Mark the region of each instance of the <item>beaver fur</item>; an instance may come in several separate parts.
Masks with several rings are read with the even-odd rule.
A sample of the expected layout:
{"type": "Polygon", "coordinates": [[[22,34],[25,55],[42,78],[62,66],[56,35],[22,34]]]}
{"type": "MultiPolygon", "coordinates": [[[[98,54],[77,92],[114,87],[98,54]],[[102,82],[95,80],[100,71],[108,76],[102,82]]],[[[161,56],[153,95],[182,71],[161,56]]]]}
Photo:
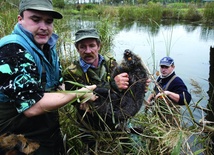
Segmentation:
{"type": "Polygon", "coordinates": [[[18,134],[20,135],[6,133],[0,136],[0,155],[29,155],[39,148],[39,144],[36,142],[34,142],[24,137],[24,135],[18,134]]]}
{"type": "Polygon", "coordinates": [[[95,101],[93,103],[93,107],[98,114],[104,119],[106,124],[109,125],[125,122],[128,118],[132,117],[140,110],[143,103],[144,97],[145,97],[146,81],[148,78],[147,72],[142,62],[141,58],[134,53],[128,49],[127,48],[124,52],[123,60],[122,60],[121,64],[116,67],[111,75],[113,79],[116,75],[117,75],[124,72],[128,73],[129,77],[129,86],[127,90],[122,91],[111,89],[101,88],[99,87],[95,89],[96,95],[100,97],[95,101]]]}

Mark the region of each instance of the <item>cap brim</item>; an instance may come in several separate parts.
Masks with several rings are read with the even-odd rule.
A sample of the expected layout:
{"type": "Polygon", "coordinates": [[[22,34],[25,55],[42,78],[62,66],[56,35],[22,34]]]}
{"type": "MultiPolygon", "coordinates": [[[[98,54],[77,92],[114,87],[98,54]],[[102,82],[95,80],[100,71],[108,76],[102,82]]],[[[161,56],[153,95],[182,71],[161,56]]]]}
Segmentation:
{"type": "Polygon", "coordinates": [[[50,12],[51,13],[53,18],[58,19],[62,19],[63,17],[64,16],[60,13],[51,9],[44,8],[40,7],[31,7],[33,8],[29,7],[28,8],[27,10],[35,10],[39,11],[50,12]]]}
{"type": "Polygon", "coordinates": [[[99,39],[99,37],[91,36],[84,36],[82,37],[81,37],[76,40],[75,39],[75,43],[76,43],[84,39],[91,39],[89,38],[95,39],[99,39]]]}
{"type": "Polygon", "coordinates": [[[171,64],[165,63],[160,63],[160,66],[171,66],[171,64]]]}

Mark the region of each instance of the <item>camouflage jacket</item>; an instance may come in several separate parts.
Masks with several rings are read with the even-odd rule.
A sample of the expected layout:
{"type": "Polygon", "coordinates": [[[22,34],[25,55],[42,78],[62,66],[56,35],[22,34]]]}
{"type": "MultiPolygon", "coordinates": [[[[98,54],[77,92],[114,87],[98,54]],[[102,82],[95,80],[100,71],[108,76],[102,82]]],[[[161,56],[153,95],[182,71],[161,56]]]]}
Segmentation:
{"type": "Polygon", "coordinates": [[[63,73],[63,77],[65,84],[66,90],[75,90],[81,88],[81,86],[77,83],[84,85],[90,85],[95,84],[99,87],[104,87],[108,88],[112,87],[115,89],[117,89],[117,87],[114,81],[115,80],[111,78],[111,74],[113,70],[117,65],[116,60],[110,55],[106,55],[105,54],[104,59],[98,68],[89,68],[87,72],[85,74],[79,63],[79,61],[74,61],[71,65],[67,67],[63,73]],[[69,81],[76,82],[77,84],[77,85],[69,83],[69,81]]]}

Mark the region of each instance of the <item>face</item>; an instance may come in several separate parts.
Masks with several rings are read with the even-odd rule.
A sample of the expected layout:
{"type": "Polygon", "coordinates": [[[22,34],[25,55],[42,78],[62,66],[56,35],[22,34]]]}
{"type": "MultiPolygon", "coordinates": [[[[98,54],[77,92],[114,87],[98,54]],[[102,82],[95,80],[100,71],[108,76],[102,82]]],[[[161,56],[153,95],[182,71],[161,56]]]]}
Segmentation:
{"type": "Polygon", "coordinates": [[[78,53],[79,51],[80,56],[86,63],[94,65],[96,68],[98,65],[98,53],[100,49],[100,44],[97,43],[96,39],[86,39],[79,41],[76,47],[77,47],[78,53]]]}
{"type": "Polygon", "coordinates": [[[168,66],[161,65],[160,68],[161,73],[163,77],[165,77],[169,75],[174,69],[175,68],[174,65],[168,66]]]}
{"type": "Polygon", "coordinates": [[[36,43],[42,47],[43,47],[43,45],[47,43],[53,32],[53,17],[50,15],[44,12],[32,10],[27,10],[23,12],[23,16],[22,18],[19,14],[18,18],[18,22],[27,30],[31,32],[33,36],[36,43]]]}

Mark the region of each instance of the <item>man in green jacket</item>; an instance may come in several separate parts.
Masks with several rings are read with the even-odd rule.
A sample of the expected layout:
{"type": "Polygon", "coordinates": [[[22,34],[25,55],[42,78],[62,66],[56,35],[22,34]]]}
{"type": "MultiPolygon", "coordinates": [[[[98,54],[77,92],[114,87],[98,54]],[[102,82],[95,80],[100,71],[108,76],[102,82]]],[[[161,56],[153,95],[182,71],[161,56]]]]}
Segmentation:
{"type": "MultiPolygon", "coordinates": [[[[65,81],[65,86],[66,90],[73,90],[78,89],[78,85],[76,85],[68,81],[76,82],[87,85],[95,84],[99,87],[104,88],[113,88],[114,90],[121,91],[127,89],[129,86],[129,77],[127,73],[122,73],[116,76],[115,76],[113,80],[110,76],[113,70],[117,65],[116,61],[113,57],[108,55],[102,56],[99,52],[101,45],[101,41],[97,30],[92,28],[93,29],[81,29],[75,33],[75,46],[80,56],[79,60],[75,61],[69,66],[64,70],[63,77],[65,81]]],[[[117,125],[111,120],[100,119],[100,115],[90,109],[90,104],[86,102],[81,104],[76,103],[78,122],[80,124],[80,128],[84,128],[86,132],[95,131],[99,130],[100,131],[105,131],[108,129],[117,130],[117,125]]],[[[90,140],[86,138],[83,138],[83,142],[87,144],[90,149],[94,149],[95,140],[90,140]]]]}

